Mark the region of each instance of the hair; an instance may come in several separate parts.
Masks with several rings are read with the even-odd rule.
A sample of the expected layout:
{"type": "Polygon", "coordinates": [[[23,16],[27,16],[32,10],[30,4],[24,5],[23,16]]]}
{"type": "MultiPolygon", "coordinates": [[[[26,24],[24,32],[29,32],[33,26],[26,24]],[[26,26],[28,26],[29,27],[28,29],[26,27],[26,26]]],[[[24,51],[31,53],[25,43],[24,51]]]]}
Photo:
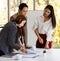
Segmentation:
{"type": "Polygon", "coordinates": [[[14,21],[18,24],[19,24],[23,21],[26,21],[27,20],[25,16],[23,15],[18,15],[14,21]]]}
{"type": "Polygon", "coordinates": [[[25,7],[29,8],[27,7],[29,6],[25,3],[21,3],[19,6],[19,10],[21,10],[25,7]]]}
{"type": "MultiPolygon", "coordinates": [[[[27,21],[26,17],[23,15],[18,15],[14,21],[18,24],[19,24],[23,21],[27,21]]],[[[23,35],[25,35],[24,29],[23,29],[26,24],[26,22],[23,27],[19,28],[20,27],[16,27],[18,28],[18,36],[21,35],[25,36],[23,35]]]]}
{"type": "Polygon", "coordinates": [[[44,8],[47,9],[49,9],[51,12],[49,16],[50,18],[51,16],[51,20],[53,28],[57,27],[56,26],[56,20],[55,16],[54,9],[52,5],[48,5],[44,8]]]}

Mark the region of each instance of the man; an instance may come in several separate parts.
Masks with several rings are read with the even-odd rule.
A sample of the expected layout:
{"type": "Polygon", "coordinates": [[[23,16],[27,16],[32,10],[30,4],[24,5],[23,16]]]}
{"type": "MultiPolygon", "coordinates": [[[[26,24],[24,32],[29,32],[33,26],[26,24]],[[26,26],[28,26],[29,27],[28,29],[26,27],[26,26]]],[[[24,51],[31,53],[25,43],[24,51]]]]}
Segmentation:
{"type": "MultiPolygon", "coordinates": [[[[28,5],[24,4],[26,3],[21,3],[19,6],[18,13],[17,13],[12,16],[11,15],[10,21],[13,21],[17,16],[18,15],[24,15],[25,16],[28,10],[28,5]]],[[[24,33],[25,33],[24,37],[25,43],[25,47],[27,44],[27,24],[26,24],[23,29],[24,29],[24,33]]]]}

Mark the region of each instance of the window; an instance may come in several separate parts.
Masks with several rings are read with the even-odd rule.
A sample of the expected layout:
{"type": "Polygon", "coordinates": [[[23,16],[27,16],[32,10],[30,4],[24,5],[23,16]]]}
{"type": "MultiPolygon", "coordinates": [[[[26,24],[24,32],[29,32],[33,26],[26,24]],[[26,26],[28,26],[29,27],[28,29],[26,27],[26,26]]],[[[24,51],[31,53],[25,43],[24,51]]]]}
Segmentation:
{"type": "Polygon", "coordinates": [[[7,0],[0,0],[0,27],[3,27],[5,23],[6,24],[8,21],[8,9],[7,4],[7,0]]]}
{"type": "Polygon", "coordinates": [[[9,10],[10,16],[11,16],[17,12],[18,12],[18,7],[20,3],[20,0],[9,0],[9,10]]]}
{"type": "Polygon", "coordinates": [[[35,9],[38,10],[43,10],[47,4],[47,0],[35,0],[35,9]]]}

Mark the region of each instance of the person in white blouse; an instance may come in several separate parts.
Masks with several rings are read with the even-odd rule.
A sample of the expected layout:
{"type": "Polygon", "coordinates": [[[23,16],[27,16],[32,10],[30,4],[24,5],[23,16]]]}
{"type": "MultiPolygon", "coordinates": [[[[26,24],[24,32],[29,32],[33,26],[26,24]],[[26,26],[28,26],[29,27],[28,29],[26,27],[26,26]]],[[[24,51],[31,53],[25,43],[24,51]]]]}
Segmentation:
{"type": "Polygon", "coordinates": [[[51,48],[52,46],[52,35],[53,31],[56,26],[56,21],[54,11],[54,9],[52,5],[47,5],[44,10],[44,11],[43,15],[38,17],[34,23],[34,24],[33,28],[35,33],[36,33],[38,39],[37,40],[36,44],[36,48],[51,48]]]}

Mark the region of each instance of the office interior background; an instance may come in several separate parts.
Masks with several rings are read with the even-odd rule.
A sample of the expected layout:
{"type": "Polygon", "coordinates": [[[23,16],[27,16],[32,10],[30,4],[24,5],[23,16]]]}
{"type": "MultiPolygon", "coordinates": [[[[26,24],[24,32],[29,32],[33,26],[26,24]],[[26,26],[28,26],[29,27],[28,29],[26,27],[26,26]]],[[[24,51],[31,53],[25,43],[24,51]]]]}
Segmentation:
{"type": "Polygon", "coordinates": [[[53,48],[60,48],[60,1],[59,3],[60,0],[0,0],[0,28],[3,28],[5,24],[9,21],[10,17],[11,16],[17,12],[18,11],[18,7],[20,3],[26,3],[29,7],[29,11],[33,11],[31,10],[35,11],[38,10],[36,11],[40,10],[43,10],[44,9],[46,5],[50,4],[53,5],[55,13],[56,19],[57,24],[53,34],[52,37],[53,35],[53,48]]]}

